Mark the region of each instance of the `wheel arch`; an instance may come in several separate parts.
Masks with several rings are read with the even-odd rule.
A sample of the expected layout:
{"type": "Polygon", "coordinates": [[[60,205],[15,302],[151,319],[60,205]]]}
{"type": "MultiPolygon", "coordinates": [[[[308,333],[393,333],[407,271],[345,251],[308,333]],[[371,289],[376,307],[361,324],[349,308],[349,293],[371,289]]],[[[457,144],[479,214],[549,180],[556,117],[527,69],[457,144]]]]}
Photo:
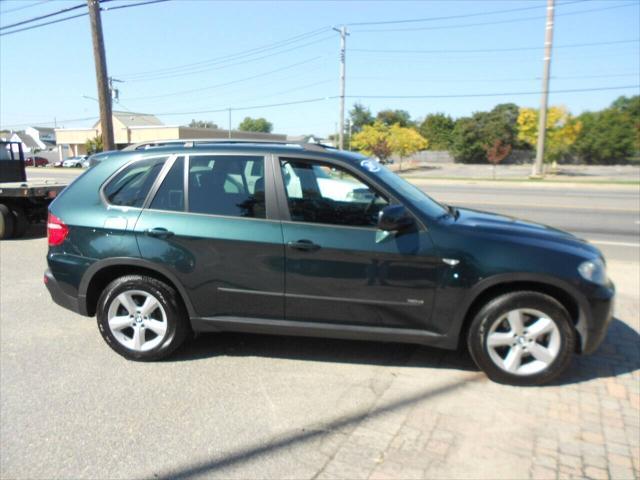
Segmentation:
{"type": "Polygon", "coordinates": [[[164,267],[142,259],[124,258],[114,258],[99,261],[90,266],[84,274],[78,290],[81,313],[90,316],[95,316],[98,298],[105,287],[114,279],[124,275],[141,274],[150,276],[168,284],[178,292],[179,299],[186,309],[190,318],[196,316],[192,305],[186,291],[174,275],[164,267]]]}
{"type": "Polygon", "coordinates": [[[458,348],[465,347],[468,329],[478,311],[491,300],[501,295],[517,291],[532,291],[548,295],[558,301],[568,312],[578,336],[577,349],[580,353],[585,342],[587,332],[586,327],[587,323],[585,316],[588,309],[585,304],[586,300],[567,283],[555,278],[541,275],[515,274],[517,275],[502,275],[486,279],[474,287],[470,293],[458,320],[458,348]]]}

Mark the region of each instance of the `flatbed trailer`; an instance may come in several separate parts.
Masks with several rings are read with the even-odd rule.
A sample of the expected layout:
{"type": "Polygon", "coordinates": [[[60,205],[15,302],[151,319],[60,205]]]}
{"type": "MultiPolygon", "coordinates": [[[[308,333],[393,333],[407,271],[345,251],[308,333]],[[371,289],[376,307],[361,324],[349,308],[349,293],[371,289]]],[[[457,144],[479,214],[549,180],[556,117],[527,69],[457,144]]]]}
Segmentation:
{"type": "Polygon", "coordinates": [[[68,185],[57,180],[49,179],[33,181],[27,181],[22,145],[18,142],[2,142],[0,144],[0,239],[18,238],[22,237],[31,223],[39,223],[46,222],[48,207],[51,201],[68,185]]]}

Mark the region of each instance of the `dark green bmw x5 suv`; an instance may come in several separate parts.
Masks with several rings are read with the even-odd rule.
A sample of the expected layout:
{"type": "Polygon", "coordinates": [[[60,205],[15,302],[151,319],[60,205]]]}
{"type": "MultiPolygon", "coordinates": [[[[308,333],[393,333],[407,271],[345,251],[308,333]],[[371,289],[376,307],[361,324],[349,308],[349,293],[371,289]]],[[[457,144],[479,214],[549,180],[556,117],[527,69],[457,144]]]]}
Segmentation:
{"type": "Polygon", "coordinates": [[[236,331],[415,343],[451,349],[466,345],[477,365],[496,381],[521,385],[546,383],[568,367],[573,353],[591,353],[601,343],[612,314],[614,288],[606,276],[604,259],[598,249],[568,233],[509,217],[442,205],[370,158],[321,146],[233,141],[197,141],[113,154],[78,178],[51,204],[48,222],[48,268],[44,280],[55,302],[80,314],[96,317],[100,332],[111,349],[131,360],[156,360],[170,355],[194,331],[236,331]]]}

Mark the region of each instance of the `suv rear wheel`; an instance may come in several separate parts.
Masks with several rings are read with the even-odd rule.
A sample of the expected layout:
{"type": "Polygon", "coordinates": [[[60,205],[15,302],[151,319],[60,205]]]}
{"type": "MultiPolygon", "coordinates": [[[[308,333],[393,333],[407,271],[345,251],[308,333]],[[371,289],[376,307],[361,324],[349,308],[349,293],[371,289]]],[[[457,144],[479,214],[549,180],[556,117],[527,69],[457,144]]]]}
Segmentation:
{"type": "Polygon", "coordinates": [[[165,358],[175,351],[184,341],[189,331],[186,315],[175,290],[167,284],[151,277],[140,275],[131,275],[115,279],[106,287],[98,301],[97,316],[98,327],[104,339],[112,349],[127,359],[142,361],[151,361],[165,358]]]}
{"type": "Polygon", "coordinates": [[[467,339],[470,352],[477,365],[494,381],[514,385],[536,385],[549,382],[561,374],[568,366],[571,360],[576,340],[575,332],[568,313],[564,307],[552,297],[540,293],[523,291],[504,294],[488,302],[478,313],[472,321],[467,339]]]}

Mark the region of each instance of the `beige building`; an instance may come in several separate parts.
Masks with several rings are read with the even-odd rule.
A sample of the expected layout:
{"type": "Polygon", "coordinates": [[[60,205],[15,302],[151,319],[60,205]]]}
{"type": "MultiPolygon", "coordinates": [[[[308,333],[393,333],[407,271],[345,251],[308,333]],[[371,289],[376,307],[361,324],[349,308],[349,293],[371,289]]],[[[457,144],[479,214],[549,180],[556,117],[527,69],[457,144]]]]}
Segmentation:
{"type": "MultiPolygon", "coordinates": [[[[145,141],[162,140],[209,138],[249,138],[259,140],[268,140],[287,141],[286,135],[253,132],[233,131],[217,129],[164,125],[157,117],[147,114],[129,112],[113,111],[113,122],[115,147],[119,149],[131,144],[145,141]]],[[[98,136],[102,130],[98,121],[92,128],[55,129],[58,150],[60,159],[68,157],[86,154],[86,142],[98,136]]]]}

